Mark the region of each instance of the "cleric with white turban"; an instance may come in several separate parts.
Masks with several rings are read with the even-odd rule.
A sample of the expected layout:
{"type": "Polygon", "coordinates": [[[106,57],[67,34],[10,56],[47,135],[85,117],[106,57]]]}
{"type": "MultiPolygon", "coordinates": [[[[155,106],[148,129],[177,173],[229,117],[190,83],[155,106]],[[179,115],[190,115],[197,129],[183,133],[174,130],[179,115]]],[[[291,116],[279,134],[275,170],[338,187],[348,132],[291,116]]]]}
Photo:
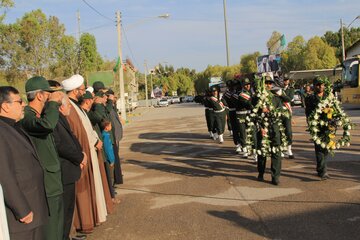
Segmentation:
{"type": "Polygon", "coordinates": [[[76,74],[65,80],[61,83],[65,91],[71,91],[80,87],[84,83],[84,79],[81,75],[77,74],[76,74]]]}

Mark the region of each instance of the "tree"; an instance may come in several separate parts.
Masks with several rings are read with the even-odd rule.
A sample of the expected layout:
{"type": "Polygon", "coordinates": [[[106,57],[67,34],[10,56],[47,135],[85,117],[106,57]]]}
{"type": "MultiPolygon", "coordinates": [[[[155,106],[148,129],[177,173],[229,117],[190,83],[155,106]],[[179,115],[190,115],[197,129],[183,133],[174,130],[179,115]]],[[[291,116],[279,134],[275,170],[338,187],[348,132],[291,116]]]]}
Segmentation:
{"type": "Polygon", "coordinates": [[[95,37],[91,34],[87,33],[85,33],[81,35],[80,40],[80,74],[82,74],[93,71],[100,70],[100,66],[101,66],[103,61],[100,55],[97,50],[96,41],[95,37]]]}
{"type": "Polygon", "coordinates": [[[316,69],[333,68],[337,63],[337,59],[335,55],[335,49],[322,40],[321,38],[316,36],[312,38],[307,42],[306,47],[304,52],[304,56],[306,56],[304,60],[304,64],[305,68],[309,70],[316,69]]]}
{"type": "Polygon", "coordinates": [[[55,64],[51,66],[50,70],[51,74],[51,77],[55,78],[55,77],[59,76],[68,77],[74,74],[78,71],[78,50],[79,48],[75,38],[72,36],[63,36],[60,40],[60,42],[55,46],[56,52],[56,58],[57,60],[55,64]]]}
{"type": "MultiPolygon", "coordinates": [[[[324,41],[331,46],[335,48],[337,58],[341,61],[342,61],[342,50],[341,33],[341,29],[337,32],[328,31],[321,37],[323,41],[324,41]]],[[[360,39],[360,28],[351,28],[349,29],[345,27],[343,28],[344,36],[344,43],[345,49],[346,49],[360,39]]]]}
{"type": "Polygon", "coordinates": [[[304,53],[306,46],[306,42],[303,37],[300,35],[295,37],[294,38],[291,43],[290,41],[289,43],[286,50],[281,54],[282,59],[281,60],[281,68],[283,72],[288,72],[297,70],[301,70],[305,69],[304,60],[305,60],[304,53]]]}
{"type": "MultiPolygon", "coordinates": [[[[11,0],[1,0],[0,3],[0,9],[5,8],[9,8],[14,6],[14,2],[11,0]]],[[[4,14],[0,14],[0,23],[2,22],[5,17],[6,13],[2,13],[4,14]]]]}
{"type": "Polygon", "coordinates": [[[240,72],[243,74],[245,74],[257,72],[257,59],[260,55],[260,52],[254,52],[254,53],[242,55],[241,57],[240,64],[240,72]]]}
{"type": "Polygon", "coordinates": [[[269,39],[266,44],[269,52],[269,54],[274,54],[279,53],[279,50],[281,46],[281,39],[283,35],[283,34],[279,33],[281,32],[274,31],[269,39]]]}

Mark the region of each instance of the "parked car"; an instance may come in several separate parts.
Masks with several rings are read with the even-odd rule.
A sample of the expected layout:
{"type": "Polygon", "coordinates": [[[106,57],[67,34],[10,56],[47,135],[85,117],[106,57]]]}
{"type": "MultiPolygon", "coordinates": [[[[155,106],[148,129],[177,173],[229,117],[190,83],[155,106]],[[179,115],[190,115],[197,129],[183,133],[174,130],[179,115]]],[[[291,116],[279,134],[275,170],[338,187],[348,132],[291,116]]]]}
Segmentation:
{"type": "Polygon", "coordinates": [[[167,107],[169,105],[168,100],[169,99],[163,98],[159,100],[158,105],[160,107],[164,107],[162,106],[167,107]]]}
{"type": "Polygon", "coordinates": [[[180,98],[176,96],[174,96],[173,98],[172,96],[171,102],[172,104],[176,103],[180,103],[180,98]]]}
{"type": "Polygon", "coordinates": [[[294,96],[292,102],[291,102],[293,106],[299,105],[303,105],[302,100],[303,100],[302,97],[301,91],[297,89],[296,91],[295,89],[294,96]]]}
{"type": "Polygon", "coordinates": [[[184,102],[193,102],[194,101],[194,97],[192,96],[185,96],[184,98],[184,102]]]}

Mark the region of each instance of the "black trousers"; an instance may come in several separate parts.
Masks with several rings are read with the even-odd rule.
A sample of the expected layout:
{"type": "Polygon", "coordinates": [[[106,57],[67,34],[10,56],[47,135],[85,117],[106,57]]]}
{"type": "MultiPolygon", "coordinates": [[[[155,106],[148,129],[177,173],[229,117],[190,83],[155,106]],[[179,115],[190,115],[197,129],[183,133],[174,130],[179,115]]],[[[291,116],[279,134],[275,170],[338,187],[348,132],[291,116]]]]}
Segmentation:
{"type": "Polygon", "coordinates": [[[238,145],[240,142],[239,127],[239,123],[237,119],[236,111],[229,111],[229,118],[231,123],[233,134],[233,141],[235,145],[238,145]]]}
{"type": "Polygon", "coordinates": [[[320,145],[316,144],[315,145],[315,152],[317,165],[316,169],[318,173],[319,176],[323,176],[327,171],[327,165],[328,157],[329,153],[327,149],[323,149],[320,145]]]}
{"type": "Polygon", "coordinates": [[[75,183],[73,183],[69,184],[63,185],[63,190],[64,190],[63,194],[64,210],[64,227],[63,238],[64,240],[68,240],[70,234],[73,217],[75,205],[75,183]]]}
{"type": "Polygon", "coordinates": [[[123,184],[123,177],[121,165],[120,161],[119,152],[119,147],[117,143],[113,144],[114,153],[115,157],[114,170],[114,184],[123,184]]]}

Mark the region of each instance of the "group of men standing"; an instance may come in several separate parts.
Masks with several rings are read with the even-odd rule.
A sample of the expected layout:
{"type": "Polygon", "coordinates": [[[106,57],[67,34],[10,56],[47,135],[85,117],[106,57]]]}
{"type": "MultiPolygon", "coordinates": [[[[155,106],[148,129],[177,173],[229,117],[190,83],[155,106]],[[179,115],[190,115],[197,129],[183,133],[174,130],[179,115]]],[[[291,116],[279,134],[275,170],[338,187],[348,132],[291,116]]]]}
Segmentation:
{"type": "MultiPolygon", "coordinates": [[[[266,157],[259,155],[257,150],[261,149],[262,135],[263,137],[262,126],[258,123],[254,123],[254,119],[251,115],[259,99],[256,93],[254,82],[248,78],[229,80],[226,83],[227,88],[221,98],[219,94],[219,88],[215,86],[210,87],[204,99],[205,113],[208,130],[211,138],[215,140],[219,138],[219,143],[223,143],[223,135],[226,123],[225,119],[228,118],[231,124],[231,133],[235,148],[236,153],[241,153],[243,158],[248,158],[251,154],[253,157],[253,161],[257,163],[259,174],[258,179],[262,182],[265,169],[266,157]]],[[[291,105],[291,101],[294,95],[294,88],[289,85],[290,80],[285,77],[283,89],[276,87],[272,78],[266,78],[265,83],[266,89],[272,97],[273,105],[277,108],[282,108],[289,113],[280,119],[284,127],[288,146],[287,150],[283,152],[272,154],[272,181],[276,186],[279,182],[281,164],[281,158],[287,155],[290,159],[294,158],[291,147],[292,143],[292,121],[291,117],[292,113],[291,105]]],[[[274,124],[269,127],[271,141],[273,146],[279,146],[281,143],[279,128],[276,123],[279,119],[273,119],[274,124]]],[[[267,106],[263,106],[258,115],[270,111],[267,106]]]]}
{"type": "Polygon", "coordinates": [[[18,90],[9,86],[0,86],[0,148],[2,155],[0,162],[0,183],[3,189],[10,239],[59,240],[66,239],[85,239],[86,235],[77,234],[76,231],[84,233],[91,233],[95,227],[106,221],[107,215],[113,212],[114,204],[120,202],[115,197],[116,192],[114,188],[123,182],[119,154],[119,142],[122,137],[122,125],[116,109],[114,92],[105,88],[104,84],[99,81],[94,83],[93,87],[85,88],[83,76],[75,75],[60,83],[37,76],[26,81],[25,88],[28,105],[23,101],[18,90]],[[104,135],[108,137],[104,143],[104,135]]]}

